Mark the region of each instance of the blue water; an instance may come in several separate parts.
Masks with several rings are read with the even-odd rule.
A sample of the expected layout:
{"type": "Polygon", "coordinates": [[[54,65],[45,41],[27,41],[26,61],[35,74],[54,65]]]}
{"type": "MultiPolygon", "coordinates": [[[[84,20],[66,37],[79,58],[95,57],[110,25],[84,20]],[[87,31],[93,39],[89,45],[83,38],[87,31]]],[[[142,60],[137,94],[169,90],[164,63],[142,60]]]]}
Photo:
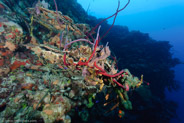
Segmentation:
{"type": "Polygon", "coordinates": [[[184,69],[184,65],[179,65],[174,68],[176,73],[176,78],[175,76],[176,80],[178,80],[180,83],[180,87],[181,87],[179,91],[177,92],[169,92],[166,90],[167,99],[169,100],[173,100],[177,102],[179,107],[177,110],[177,114],[179,118],[179,120],[175,119],[173,119],[172,118],[171,123],[177,123],[175,122],[179,123],[183,123],[184,121],[183,119],[184,115],[184,94],[183,96],[184,92],[184,78],[183,80],[184,76],[183,78],[184,69]]]}

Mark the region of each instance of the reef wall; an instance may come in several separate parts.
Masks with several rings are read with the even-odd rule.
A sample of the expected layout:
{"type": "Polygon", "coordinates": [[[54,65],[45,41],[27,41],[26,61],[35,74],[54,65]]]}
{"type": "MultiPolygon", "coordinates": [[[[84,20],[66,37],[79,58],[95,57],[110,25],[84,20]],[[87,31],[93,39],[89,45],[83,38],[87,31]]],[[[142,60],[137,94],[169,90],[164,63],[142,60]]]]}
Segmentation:
{"type": "Polygon", "coordinates": [[[94,122],[98,121],[103,122],[111,121],[138,122],[167,122],[175,115],[176,103],[164,100],[164,88],[176,89],[177,84],[174,80],[174,73],[171,68],[178,64],[180,60],[172,58],[170,50],[171,46],[168,42],[164,41],[159,42],[152,39],[146,34],[136,31],[130,32],[127,27],[118,26],[114,26],[106,36],[98,44],[99,36],[103,35],[110,27],[105,20],[101,25],[101,29],[93,33],[91,38],[87,33],[102,20],[88,15],[77,2],[76,0],[64,0],[62,1],[56,0],[58,11],[55,11],[55,5],[54,1],[20,0],[16,1],[12,0],[1,0],[0,5],[1,14],[0,21],[0,36],[1,42],[0,46],[1,56],[0,60],[1,94],[1,117],[7,120],[27,120],[34,119],[47,122],[61,121],[68,122],[79,122],[83,121],[94,122]],[[127,69],[120,71],[123,68],[131,69],[132,75],[127,69]],[[140,75],[144,75],[145,81],[143,79],[140,75]],[[126,109],[132,109],[130,112],[126,109]],[[137,75],[139,78],[132,76],[137,75]]]}

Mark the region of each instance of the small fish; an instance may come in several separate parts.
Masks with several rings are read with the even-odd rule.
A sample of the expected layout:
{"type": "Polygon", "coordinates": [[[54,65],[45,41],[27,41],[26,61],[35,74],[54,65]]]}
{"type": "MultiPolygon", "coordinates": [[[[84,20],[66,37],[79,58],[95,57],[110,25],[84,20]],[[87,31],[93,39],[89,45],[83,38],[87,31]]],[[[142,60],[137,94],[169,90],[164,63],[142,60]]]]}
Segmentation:
{"type": "Polygon", "coordinates": [[[105,97],[106,101],[107,100],[109,99],[109,95],[108,93],[105,97]]]}
{"type": "Polygon", "coordinates": [[[117,111],[119,112],[120,115],[122,112],[122,110],[117,111]]]}
{"type": "Polygon", "coordinates": [[[119,115],[118,113],[119,118],[122,118],[123,112],[124,111],[120,110],[118,111],[119,115]]]}

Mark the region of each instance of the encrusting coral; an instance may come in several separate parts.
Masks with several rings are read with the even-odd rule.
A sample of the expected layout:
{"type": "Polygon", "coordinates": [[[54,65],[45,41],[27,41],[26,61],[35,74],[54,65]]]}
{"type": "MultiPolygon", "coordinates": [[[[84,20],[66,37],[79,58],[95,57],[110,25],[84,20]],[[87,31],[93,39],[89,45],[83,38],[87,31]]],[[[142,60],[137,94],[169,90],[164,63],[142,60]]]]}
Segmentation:
{"type": "MultiPolygon", "coordinates": [[[[71,122],[72,112],[75,107],[85,106],[91,108],[95,102],[95,95],[105,90],[113,89],[116,94],[115,100],[118,102],[110,109],[112,110],[119,106],[119,118],[124,115],[123,109],[132,109],[131,101],[130,103],[127,92],[140,86],[143,82],[143,78],[140,80],[132,75],[127,69],[119,71],[115,67],[116,62],[109,58],[111,52],[108,44],[104,46],[102,45],[99,46],[99,41],[102,39],[99,34],[101,26],[98,26],[92,29],[92,32],[98,27],[98,29],[95,40],[86,36],[85,32],[90,30],[89,26],[85,24],[75,24],[71,18],[57,11],[57,12],[50,10],[42,5],[37,3],[36,8],[28,8],[31,17],[30,19],[29,32],[31,37],[28,43],[27,38],[23,34],[22,28],[16,24],[11,25],[6,22],[0,22],[3,25],[0,33],[3,40],[0,45],[0,76],[3,76],[0,80],[0,87],[5,89],[1,90],[0,94],[7,93],[0,100],[0,107],[4,108],[0,115],[0,116],[3,121],[12,119],[15,120],[19,119],[20,120],[41,119],[48,123],[58,121],[71,122]]],[[[110,93],[105,93],[104,97],[107,102],[103,105],[106,106],[112,101],[108,100],[110,93]]],[[[119,10],[113,15],[116,17],[118,13],[125,8],[119,10]]]]}

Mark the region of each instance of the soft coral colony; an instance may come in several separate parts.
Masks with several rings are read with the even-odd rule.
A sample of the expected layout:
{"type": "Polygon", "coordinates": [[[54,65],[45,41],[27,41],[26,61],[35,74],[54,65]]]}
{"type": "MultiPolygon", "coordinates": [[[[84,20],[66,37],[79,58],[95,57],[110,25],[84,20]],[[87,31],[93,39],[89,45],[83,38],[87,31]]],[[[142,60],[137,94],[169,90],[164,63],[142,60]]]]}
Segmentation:
{"type": "MultiPolygon", "coordinates": [[[[128,5],[130,1],[121,9],[119,9],[120,3],[119,1],[118,8],[115,14],[105,19],[92,29],[86,24],[77,24],[68,16],[63,14],[57,10],[57,6],[55,1],[56,11],[49,10],[48,8],[49,4],[43,1],[36,3],[35,8],[27,8],[30,15],[30,22],[27,26],[29,30],[29,36],[23,34],[24,29],[17,24],[10,20],[2,21],[0,23],[0,37],[1,41],[0,46],[0,84],[1,88],[0,93],[1,94],[0,101],[1,112],[0,116],[3,121],[10,120],[19,120],[42,119],[47,123],[58,121],[71,122],[72,113],[76,107],[85,106],[90,109],[95,103],[95,97],[99,92],[104,92],[105,106],[115,101],[110,100],[111,95],[115,97],[116,102],[114,106],[110,107],[110,111],[116,108],[119,108],[119,117],[121,118],[124,114],[123,110],[132,109],[132,105],[130,101],[127,93],[132,90],[140,86],[143,82],[143,75],[140,80],[138,77],[134,77],[127,69],[119,71],[116,67],[116,60],[110,59],[111,52],[107,43],[105,46],[99,44],[100,40],[107,34],[114,24],[117,14],[121,11],[128,5]],[[106,33],[100,37],[100,24],[114,16],[114,21],[112,25],[106,33]],[[98,28],[95,39],[93,38],[94,32],[98,28]],[[109,90],[113,90],[116,96],[112,95],[109,90]]],[[[2,4],[3,8],[8,8],[3,3],[2,4]]],[[[9,9],[4,9],[7,11],[12,11],[9,9]]],[[[84,120],[88,120],[85,117],[84,120]]]]}

